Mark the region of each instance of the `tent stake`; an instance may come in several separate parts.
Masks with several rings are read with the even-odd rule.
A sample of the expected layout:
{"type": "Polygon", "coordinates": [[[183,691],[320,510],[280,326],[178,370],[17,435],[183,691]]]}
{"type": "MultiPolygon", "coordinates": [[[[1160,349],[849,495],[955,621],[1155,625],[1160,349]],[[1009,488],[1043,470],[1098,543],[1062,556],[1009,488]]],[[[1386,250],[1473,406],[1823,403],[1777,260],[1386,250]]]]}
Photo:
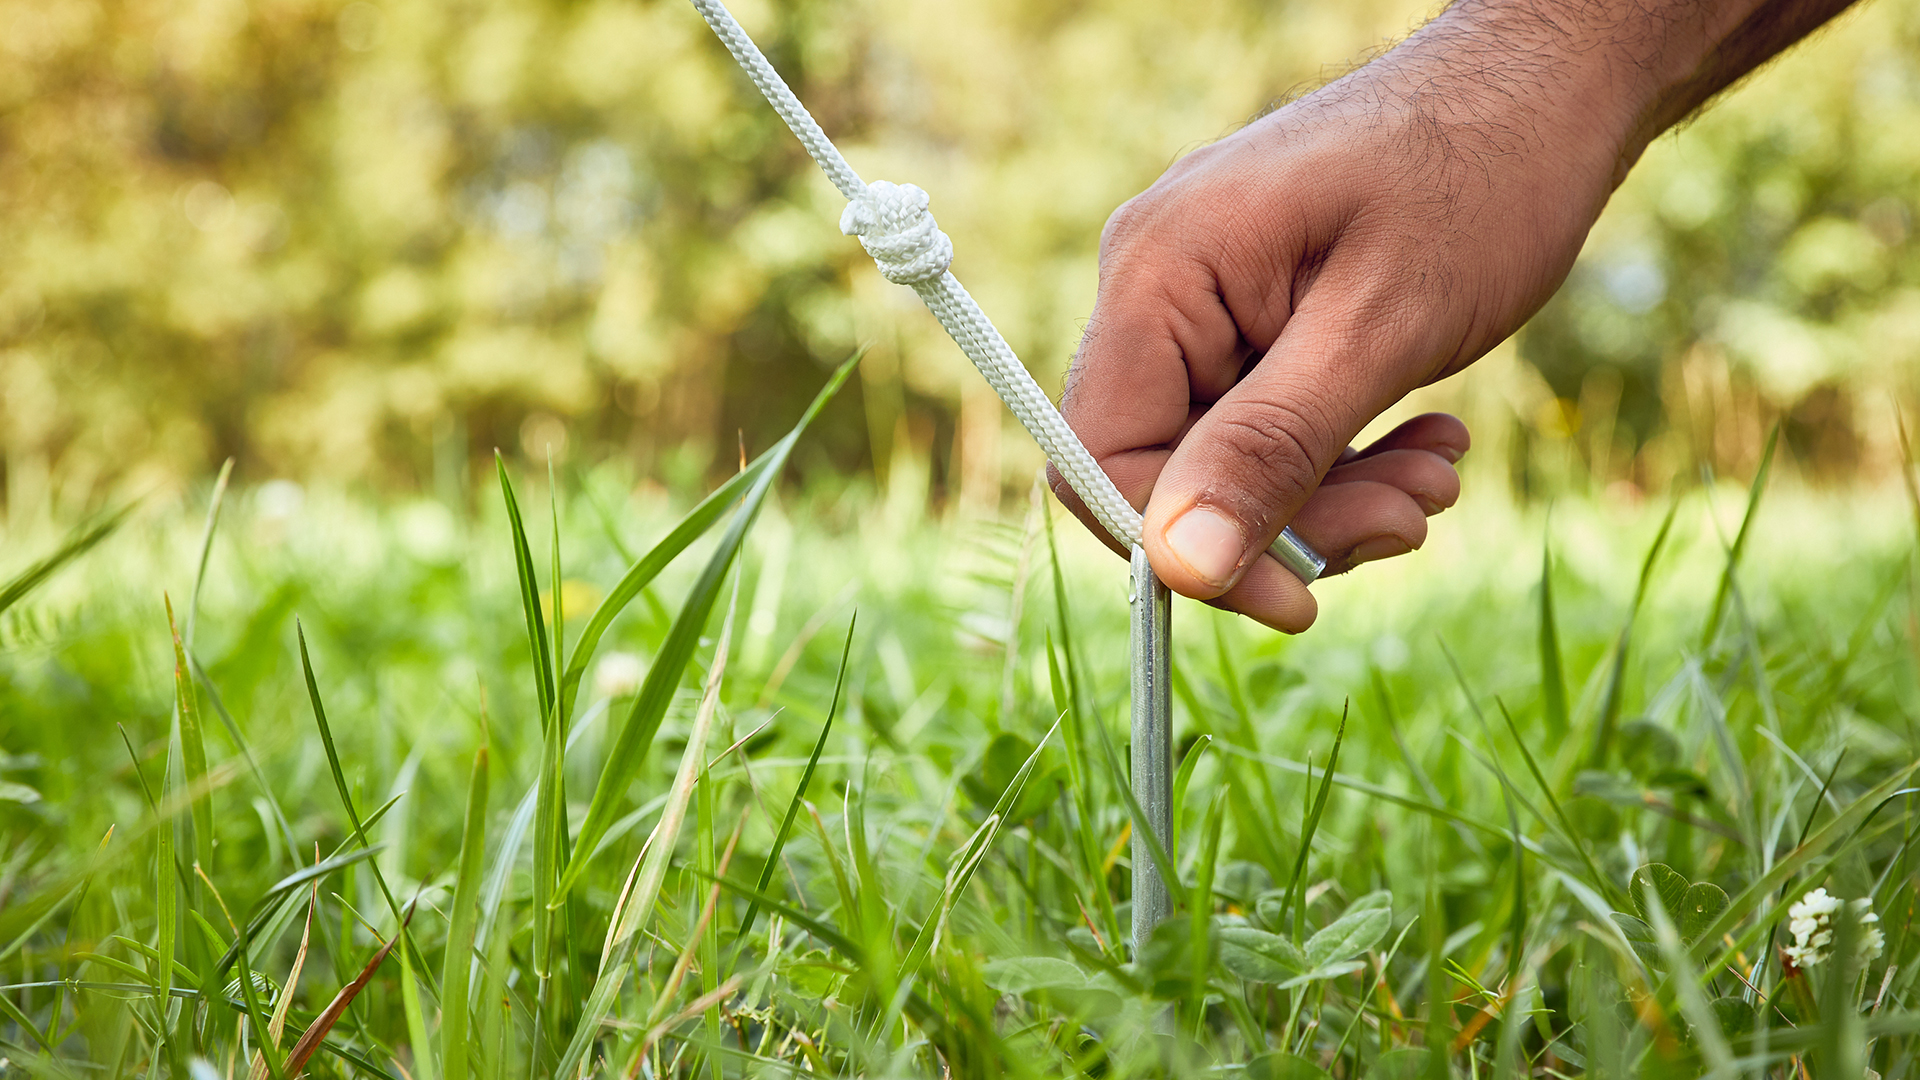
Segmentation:
{"type": "MultiPolygon", "coordinates": [[[[1170,626],[1171,594],[1151,568],[1143,547],[1136,546],[1132,551],[1131,622],[1131,781],[1135,796],[1147,823],[1165,848],[1171,852],[1172,747],[1170,686],[1171,676],[1170,626]]],[[[1155,927],[1170,913],[1169,891],[1137,827],[1131,843],[1133,898],[1131,934],[1136,957],[1140,954],[1155,927]]]]}

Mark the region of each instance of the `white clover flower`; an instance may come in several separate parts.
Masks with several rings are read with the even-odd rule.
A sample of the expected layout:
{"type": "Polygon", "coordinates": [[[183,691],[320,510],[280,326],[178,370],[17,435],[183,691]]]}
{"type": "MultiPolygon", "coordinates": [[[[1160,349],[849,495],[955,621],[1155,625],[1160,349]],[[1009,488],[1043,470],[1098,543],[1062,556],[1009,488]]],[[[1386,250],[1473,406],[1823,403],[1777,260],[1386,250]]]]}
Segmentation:
{"type": "Polygon", "coordinates": [[[639,688],[646,672],[645,664],[641,657],[632,653],[615,651],[607,654],[596,664],[594,672],[594,687],[599,694],[609,698],[632,694],[639,688]]]}
{"type": "MultiPolygon", "coordinates": [[[[1805,969],[1827,960],[1833,938],[1832,917],[1844,901],[1827,893],[1824,888],[1816,888],[1788,908],[1788,928],[1793,940],[1783,951],[1794,967],[1805,969]]],[[[1870,899],[1863,898],[1850,901],[1862,930],[1858,946],[1862,960],[1871,960],[1881,955],[1884,947],[1884,934],[1872,925],[1880,920],[1870,909],[1870,899]]]]}

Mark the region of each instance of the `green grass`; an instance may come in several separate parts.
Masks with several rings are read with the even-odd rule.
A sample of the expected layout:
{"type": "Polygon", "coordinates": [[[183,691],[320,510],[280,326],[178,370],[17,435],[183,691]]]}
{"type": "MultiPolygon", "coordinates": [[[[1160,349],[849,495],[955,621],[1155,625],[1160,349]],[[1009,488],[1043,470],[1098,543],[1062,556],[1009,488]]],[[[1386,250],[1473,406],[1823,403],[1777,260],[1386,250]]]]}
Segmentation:
{"type": "Polygon", "coordinates": [[[511,470],[463,507],[235,489],[210,513],[212,491],[57,535],[9,537],[0,645],[0,1070],[30,1075],[470,1077],[828,1075],[1385,1077],[1913,1075],[1920,1052],[1911,773],[1919,751],[1912,523],[1901,494],[1723,488],[1643,507],[1570,499],[1546,517],[1475,489],[1421,555],[1322,585],[1323,625],[1291,640],[1183,601],[1175,611],[1180,810],[1166,860],[1179,869],[1178,910],[1139,957],[1127,955],[1125,567],[1037,502],[997,520],[900,521],[860,486],[775,487],[779,461],[746,473],[687,519],[610,467],[554,480],[511,470]],[[1813,887],[1873,901],[1885,955],[1783,972],[1786,907],[1813,887]]]}

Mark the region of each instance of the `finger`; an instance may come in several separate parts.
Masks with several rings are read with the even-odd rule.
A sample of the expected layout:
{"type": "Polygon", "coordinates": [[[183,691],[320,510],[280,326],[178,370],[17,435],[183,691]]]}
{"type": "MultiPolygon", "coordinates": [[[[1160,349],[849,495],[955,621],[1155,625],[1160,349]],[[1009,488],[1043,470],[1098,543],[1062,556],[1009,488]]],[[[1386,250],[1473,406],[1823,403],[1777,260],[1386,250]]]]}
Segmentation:
{"type": "MultiPolygon", "coordinates": [[[[1156,265],[1154,274],[1122,267],[1104,272],[1095,306],[1069,374],[1061,409],[1078,436],[1109,474],[1127,470],[1125,458],[1109,462],[1118,455],[1170,447],[1187,427],[1192,399],[1188,361],[1195,357],[1231,357],[1238,342],[1238,329],[1216,294],[1210,274],[1177,253],[1132,257],[1134,265],[1150,259],[1156,265]]],[[[1154,473],[1149,469],[1138,474],[1150,491],[1154,473]]]]}
{"type": "Polygon", "coordinates": [[[1275,630],[1290,634],[1302,633],[1312,625],[1317,616],[1317,601],[1305,584],[1270,555],[1261,555],[1231,590],[1206,602],[1213,606],[1243,614],[1275,630]]]}
{"type": "Polygon", "coordinates": [[[1428,536],[1427,513],[1414,496],[1391,483],[1362,480],[1322,486],[1291,522],[1295,532],[1328,560],[1322,577],[1340,574],[1360,564],[1404,554],[1419,548],[1428,536]]]}
{"type": "Polygon", "coordinates": [[[1453,465],[1437,453],[1418,449],[1400,449],[1386,451],[1342,464],[1330,470],[1322,482],[1321,492],[1338,485],[1364,481],[1390,485],[1411,497],[1427,516],[1432,516],[1457,502],[1460,490],[1459,476],[1453,465]]]}
{"type": "Polygon", "coordinates": [[[1443,413],[1426,413],[1407,420],[1365,448],[1351,451],[1342,457],[1343,461],[1364,458],[1391,450],[1412,449],[1429,450],[1456,464],[1470,448],[1471,441],[1468,429],[1457,417],[1443,413]]]}
{"type": "Polygon", "coordinates": [[[1173,590],[1202,600],[1223,594],[1293,517],[1360,428],[1406,390],[1395,364],[1379,362],[1379,348],[1405,352],[1405,342],[1393,349],[1391,327],[1369,325],[1380,317],[1355,313],[1383,310],[1387,304],[1363,288],[1343,292],[1340,316],[1318,318],[1303,308],[1261,362],[1194,425],[1165,463],[1146,510],[1145,542],[1154,567],[1173,590]]]}
{"type": "MultiPolygon", "coordinates": [[[[1101,280],[1095,307],[1070,370],[1061,406],[1065,419],[1130,503],[1144,510],[1162,466],[1200,414],[1195,403],[1212,402],[1232,388],[1251,349],[1221,294],[1215,272],[1184,249],[1179,221],[1162,221],[1155,201],[1142,198],[1117,211],[1103,238],[1101,280]]],[[[1066,493],[1055,479],[1054,491],[1088,526],[1100,531],[1080,499],[1066,493]]],[[[1268,340],[1281,323],[1273,318],[1268,340]]]]}
{"type": "MultiPolygon", "coordinates": [[[[1297,534],[1329,559],[1322,577],[1344,573],[1358,565],[1418,550],[1427,536],[1426,513],[1417,496],[1390,482],[1350,478],[1337,485],[1323,485],[1292,521],[1297,534]]],[[[1317,617],[1317,603],[1307,587],[1268,554],[1254,561],[1235,586],[1207,603],[1244,614],[1276,630],[1294,635],[1308,629],[1317,617]]],[[[1420,454],[1435,466],[1450,473],[1452,467],[1436,455],[1420,451],[1400,451],[1405,454],[1420,454]]],[[[1407,479],[1416,469],[1409,469],[1398,478],[1407,479]]]]}

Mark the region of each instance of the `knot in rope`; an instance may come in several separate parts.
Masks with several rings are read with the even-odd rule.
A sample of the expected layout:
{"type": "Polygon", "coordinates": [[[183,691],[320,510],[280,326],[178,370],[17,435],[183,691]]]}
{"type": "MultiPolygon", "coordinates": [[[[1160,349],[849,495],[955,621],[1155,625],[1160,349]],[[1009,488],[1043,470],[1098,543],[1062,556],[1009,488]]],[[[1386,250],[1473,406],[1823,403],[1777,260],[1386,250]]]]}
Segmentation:
{"type": "Polygon", "coordinates": [[[884,180],[868,184],[864,192],[849,202],[840,220],[842,233],[858,237],[884,277],[893,283],[911,286],[939,278],[949,268],[953,255],[952,242],[939,227],[929,210],[930,202],[927,192],[913,184],[897,185],[884,180]]]}

